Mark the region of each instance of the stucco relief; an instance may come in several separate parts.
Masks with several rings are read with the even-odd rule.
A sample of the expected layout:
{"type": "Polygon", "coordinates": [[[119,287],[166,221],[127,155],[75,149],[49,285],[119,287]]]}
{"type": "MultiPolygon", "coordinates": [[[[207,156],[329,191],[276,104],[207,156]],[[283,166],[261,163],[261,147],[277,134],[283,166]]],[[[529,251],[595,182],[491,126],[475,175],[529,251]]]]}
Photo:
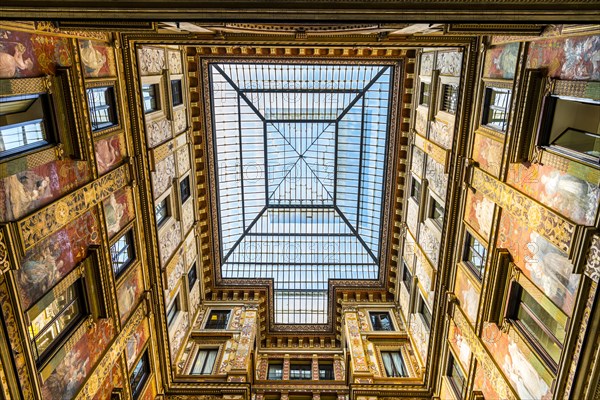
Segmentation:
{"type": "Polygon", "coordinates": [[[444,166],[429,157],[427,160],[426,173],[426,177],[429,183],[429,188],[435,192],[440,198],[445,199],[447,194],[448,176],[444,172],[444,166]]]}
{"type": "Polygon", "coordinates": [[[182,132],[187,129],[187,113],[185,108],[178,108],[178,109],[174,111],[173,120],[174,118],[174,129],[176,134],[178,134],[182,132]]]}
{"type": "Polygon", "coordinates": [[[430,132],[429,139],[435,142],[446,149],[452,149],[453,133],[453,126],[443,121],[437,119],[430,122],[430,132]]]}
{"type": "Polygon", "coordinates": [[[185,273],[183,251],[181,248],[177,253],[175,263],[171,262],[169,266],[166,271],[167,275],[167,289],[170,293],[174,289],[182,275],[185,273]]]}
{"type": "Polygon", "coordinates": [[[187,145],[184,146],[183,146],[177,150],[177,160],[178,170],[179,176],[181,176],[190,169],[190,162],[189,149],[187,145]]]}
{"type": "Polygon", "coordinates": [[[439,52],[437,58],[437,69],[440,70],[440,74],[443,75],[459,76],[461,71],[462,54],[458,52],[439,52]]]}
{"type": "Polygon", "coordinates": [[[195,236],[194,232],[190,232],[190,234],[186,237],[185,242],[185,249],[186,265],[189,267],[196,258],[196,247],[195,236]]]}
{"type": "Polygon", "coordinates": [[[427,134],[428,116],[428,109],[425,107],[419,106],[415,115],[415,131],[420,134],[424,136],[427,134]]]}
{"type": "Polygon", "coordinates": [[[169,228],[164,231],[163,232],[159,239],[159,249],[161,264],[163,267],[169,258],[175,249],[181,241],[181,229],[179,221],[174,221],[169,228]]]}
{"type": "Polygon", "coordinates": [[[413,145],[413,149],[411,165],[411,171],[415,174],[420,177],[422,177],[423,173],[423,168],[425,163],[424,152],[418,148],[414,146],[413,145]]]}
{"type": "Polygon", "coordinates": [[[156,166],[156,171],[151,173],[153,188],[153,197],[156,199],[169,188],[172,184],[172,179],[176,176],[175,165],[175,158],[173,154],[172,154],[167,157],[159,162],[156,166]]]}
{"type": "Polygon", "coordinates": [[[433,68],[433,64],[434,54],[433,52],[429,52],[427,53],[423,53],[421,57],[420,71],[420,75],[424,75],[429,76],[431,75],[433,68]]]}
{"type": "Polygon", "coordinates": [[[189,325],[189,312],[180,311],[181,315],[181,319],[180,322],[170,337],[170,350],[171,358],[174,362],[178,352],[181,346],[189,325]]]}
{"type": "Polygon", "coordinates": [[[164,49],[160,48],[144,47],[138,50],[138,61],[140,69],[141,75],[152,75],[161,74],[163,69],[165,68],[165,54],[164,49]]]}
{"type": "Polygon", "coordinates": [[[146,125],[147,136],[148,142],[148,146],[152,148],[165,141],[173,137],[171,122],[166,119],[161,119],[159,120],[152,120],[147,122],[146,125]]]}
{"type": "Polygon", "coordinates": [[[427,224],[421,224],[420,227],[419,243],[423,251],[423,252],[435,267],[439,266],[438,265],[440,248],[440,242],[435,234],[427,224]]]}
{"type": "Polygon", "coordinates": [[[182,56],[180,51],[168,51],[168,57],[169,69],[170,73],[175,75],[184,73],[183,72],[182,61],[182,56]]]}
{"type": "Polygon", "coordinates": [[[407,225],[411,232],[415,234],[418,232],[418,214],[419,208],[417,204],[413,201],[408,201],[408,205],[407,209],[406,220],[407,225]]]}
{"type": "Polygon", "coordinates": [[[418,314],[412,314],[410,327],[412,330],[413,338],[418,352],[423,360],[427,359],[429,337],[429,333],[422,320],[421,316],[418,314]]]}
{"type": "Polygon", "coordinates": [[[189,200],[183,205],[182,210],[182,214],[183,232],[187,232],[190,230],[194,223],[194,202],[192,198],[191,200],[189,200]]]}

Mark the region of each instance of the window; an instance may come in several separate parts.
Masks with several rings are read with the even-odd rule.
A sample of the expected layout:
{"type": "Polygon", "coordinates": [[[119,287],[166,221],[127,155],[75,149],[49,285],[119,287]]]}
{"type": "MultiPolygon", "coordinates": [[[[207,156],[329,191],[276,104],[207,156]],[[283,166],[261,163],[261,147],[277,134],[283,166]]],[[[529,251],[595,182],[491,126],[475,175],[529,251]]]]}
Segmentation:
{"type": "Polygon", "coordinates": [[[133,243],[133,234],[131,230],[129,230],[114,243],[111,247],[111,257],[114,275],[119,276],[129,266],[133,260],[135,255],[133,243]]]}
{"type": "Polygon", "coordinates": [[[406,377],[408,376],[404,362],[400,351],[395,351],[393,352],[388,351],[384,352],[381,352],[382,359],[385,369],[387,377],[406,377]]]}
{"type": "Polygon", "coordinates": [[[180,188],[181,204],[184,204],[187,199],[189,198],[191,193],[190,190],[189,176],[186,176],[180,183],[180,188]]]}
{"type": "Polygon", "coordinates": [[[176,296],[176,297],[169,308],[168,308],[166,316],[167,320],[167,326],[171,326],[175,319],[179,310],[180,310],[179,301],[179,295],[176,296]]]}
{"type": "Polygon", "coordinates": [[[51,125],[46,117],[51,114],[47,111],[49,106],[48,101],[48,95],[32,94],[0,99],[0,157],[9,156],[21,152],[37,148],[48,144],[52,142],[51,125]]]}
{"type": "Polygon", "coordinates": [[[191,375],[208,375],[212,374],[216,358],[218,353],[218,349],[200,349],[197,353],[192,368],[190,372],[191,375]]]}
{"type": "Polygon", "coordinates": [[[188,272],[187,276],[188,278],[188,286],[190,290],[193,288],[197,280],[197,274],[196,263],[194,263],[188,272]]]}
{"type": "Polygon", "coordinates": [[[421,192],[421,183],[414,178],[412,178],[411,191],[411,198],[412,198],[418,202],[420,202],[421,192]]]}
{"type": "Polygon", "coordinates": [[[227,327],[230,314],[230,310],[212,310],[209,315],[209,317],[205,327],[205,329],[226,329],[227,327]]]}
{"type": "Polygon", "coordinates": [[[149,84],[142,86],[143,101],[144,109],[144,113],[150,113],[156,111],[160,109],[160,93],[159,84],[149,84]]]}
{"type": "Polygon", "coordinates": [[[424,323],[427,328],[431,328],[432,316],[430,311],[425,301],[421,295],[419,295],[419,300],[418,313],[422,315],[424,323]]]}
{"type": "Polygon", "coordinates": [[[169,207],[168,205],[169,201],[169,197],[167,196],[160,202],[156,205],[155,210],[156,222],[157,226],[161,226],[167,219],[169,215],[169,207]]]}
{"type": "Polygon", "coordinates": [[[148,379],[150,374],[150,364],[149,359],[148,350],[146,350],[138,362],[135,366],[133,371],[130,377],[130,383],[132,394],[133,399],[137,399],[141,394],[148,379]]]}
{"type": "Polygon", "coordinates": [[[472,270],[480,280],[483,276],[485,267],[487,252],[486,248],[474,237],[468,232],[465,239],[465,246],[463,259],[472,270]]]}
{"type": "Polygon", "coordinates": [[[290,373],[289,380],[308,380],[312,379],[312,369],[310,364],[301,363],[290,363],[290,373]]]}
{"type": "Polygon", "coordinates": [[[465,381],[465,377],[457,364],[456,360],[451,352],[450,352],[448,356],[448,363],[447,367],[446,374],[451,385],[454,390],[456,395],[460,398],[461,397],[465,381]]]}
{"type": "Polygon", "coordinates": [[[406,263],[404,262],[403,261],[403,266],[402,281],[405,287],[410,294],[412,283],[412,276],[410,271],[406,263]]]}
{"type": "Polygon", "coordinates": [[[429,218],[431,218],[434,223],[434,224],[440,228],[442,228],[443,224],[444,215],[445,211],[443,206],[439,203],[432,197],[430,198],[431,202],[430,203],[429,218]]]}
{"type": "Polygon", "coordinates": [[[27,311],[26,315],[29,322],[28,326],[29,338],[31,342],[35,357],[39,364],[43,363],[53,351],[62,345],[68,337],[73,328],[88,314],[84,294],[83,282],[81,278],[76,280],[61,293],[57,294],[53,291],[49,292],[27,311]]]}
{"type": "Polygon", "coordinates": [[[322,380],[335,380],[333,365],[331,362],[319,362],[319,379],[322,380]]]}
{"type": "Polygon", "coordinates": [[[268,374],[267,379],[272,380],[279,380],[283,379],[283,364],[281,363],[269,363],[268,370],[268,374]]]}
{"type": "MultiPolygon", "coordinates": [[[[550,367],[556,372],[566,334],[566,321],[558,321],[562,318],[555,318],[561,315],[560,310],[554,310],[550,311],[545,307],[541,303],[518,283],[513,283],[513,303],[510,307],[509,316],[513,321],[518,330],[530,341],[550,367]]],[[[552,308],[556,307],[552,304],[552,308]]]]}
{"type": "Polygon", "coordinates": [[[181,80],[172,80],[171,83],[171,87],[172,101],[173,107],[183,104],[182,85],[181,80]]]}
{"type": "Polygon", "coordinates": [[[430,95],[430,86],[432,86],[428,83],[421,83],[420,94],[420,100],[419,104],[422,105],[427,106],[429,105],[430,95]]]}
{"type": "Polygon", "coordinates": [[[458,88],[456,85],[444,84],[442,86],[442,99],[441,110],[447,112],[451,114],[455,114],[457,109],[458,99],[458,88]]]}
{"type": "Polygon", "coordinates": [[[133,233],[130,229],[114,243],[110,248],[110,255],[115,276],[121,275],[133,260],[135,253],[133,245],[133,233]]]}
{"type": "Polygon", "coordinates": [[[111,85],[107,87],[100,87],[87,89],[88,101],[90,112],[92,131],[96,131],[104,129],[117,124],[117,116],[114,89],[111,85]]]}
{"type": "Polygon", "coordinates": [[[370,312],[370,317],[373,330],[378,331],[392,331],[394,330],[390,316],[389,312],[370,312]]]}
{"type": "Polygon", "coordinates": [[[548,145],[554,150],[597,165],[600,161],[600,102],[577,98],[565,98],[558,96],[550,96],[547,101],[545,114],[542,120],[542,145],[548,145]]]}
{"type": "Polygon", "coordinates": [[[490,87],[485,89],[485,95],[483,111],[483,124],[493,128],[504,132],[506,129],[508,121],[508,109],[510,104],[511,94],[511,89],[503,89],[490,87]]]}

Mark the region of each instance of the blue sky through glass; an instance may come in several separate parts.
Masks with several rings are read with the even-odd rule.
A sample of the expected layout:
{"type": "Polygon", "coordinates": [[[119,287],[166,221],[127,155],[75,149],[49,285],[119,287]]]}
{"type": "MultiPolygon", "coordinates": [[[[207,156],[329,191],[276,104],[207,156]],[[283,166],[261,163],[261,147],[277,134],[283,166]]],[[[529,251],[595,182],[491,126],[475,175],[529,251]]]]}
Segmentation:
{"type": "Polygon", "coordinates": [[[222,258],[221,273],[223,278],[273,279],[275,324],[322,324],[328,322],[328,280],[378,280],[381,219],[392,67],[377,65],[338,65],[221,63],[210,64],[218,185],[218,201],[222,258]]]}

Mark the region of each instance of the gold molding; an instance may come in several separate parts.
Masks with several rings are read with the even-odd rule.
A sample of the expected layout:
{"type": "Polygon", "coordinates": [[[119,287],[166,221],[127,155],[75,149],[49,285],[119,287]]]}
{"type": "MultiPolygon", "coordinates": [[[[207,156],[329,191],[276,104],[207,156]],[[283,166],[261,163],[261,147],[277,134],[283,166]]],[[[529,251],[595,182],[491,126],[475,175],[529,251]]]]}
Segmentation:
{"type": "Polygon", "coordinates": [[[449,158],[450,150],[446,149],[427,139],[421,135],[415,132],[414,135],[414,145],[427,154],[440,164],[444,166],[444,171],[448,173],[449,165],[449,158]]]}

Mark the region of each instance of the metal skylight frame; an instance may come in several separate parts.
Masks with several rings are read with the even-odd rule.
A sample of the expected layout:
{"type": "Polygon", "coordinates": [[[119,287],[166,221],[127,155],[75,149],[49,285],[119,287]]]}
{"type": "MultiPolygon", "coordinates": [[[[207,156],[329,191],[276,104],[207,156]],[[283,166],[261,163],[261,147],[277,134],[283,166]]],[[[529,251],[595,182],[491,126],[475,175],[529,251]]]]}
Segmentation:
{"type": "Polygon", "coordinates": [[[272,278],[274,283],[276,323],[311,324],[327,323],[327,291],[329,279],[357,280],[378,280],[381,221],[383,202],[386,148],[388,138],[393,69],[390,65],[283,64],[211,63],[209,69],[218,184],[219,232],[221,240],[221,278],[272,278]],[[308,204],[311,198],[304,193],[273,199],[274,192],[269,184],[272,174],[279,174],[280,186],[295,172],[294,167],[281,170],[281,165],[271,168],[277,157],[289,158],[291,164],[306,166],[298,175],[310,174],[325,187],[332,188],[321,181],[332,180],[334,194],[316,204],[308,204]],[[332,137],[325,146],[328,150],[310,153],[317,161],[305,161],[304,156],[326,131],[332,137]],[[312,171],[311,164],[318,167],[319,155],[334,163],[333,171],[312,171]],[[322,221],[316,233],[313,222],[307,222],[310,214],[319,217],[331,226],[345,226],[347,230],[326,228],[322,221]],[[308,107],[310,99],[328,99],[330,106],[317,112],[315,107],[308,107]],[[351,189],[353,178],[356,182],[355,213],[343,189],[351,189]],[[299,255],[289,250],[275,250],[272,246],[286,244],[300,248],[300,263],[293,260],[299,255]],[[300,130],[300,137],[283,132],[288,127],[302,125],[313,127],[300,130]],[[296,232],[269,232],[277,223],[287,228],[296,227],[296,232]],[[351,257],[338,263],[323,258],[333,254],[351,257]],[[361,243],[363,253],[348,251],[354,245],[348,240],[361,243]],[[297,77],[292,81],[273,79],[277,74],[297,77]],[[281,275],[295,265],[303,266],[303,270],[281,275]],[[325,245],[325,251],[315,251],[315,244],[325,245]],[[316,299],[311,306],[301,307],[308,299],[316,299]],[[282,145],[273,144],[278,133],[281,137],[282,145]],[[332,225],[333,216],[323,217],[334,213],[340,221],[332,225]],[[309,80],[310,74],[328,79],[309,80]],[[262,146],[262,157],[246,150],[258,151],[262,146]],[[299,70],[304,70],[304,79],[299,79],[299,70]],[[249,168],[255,171],[249,180],[249,168]],[[300,103],[300,107],[293,108],[292,103],[300,103]],[[296,304],[305,310],[294,310],[296,304]],[[333,111],[340,113],[332,120],[333,111]],[[357,146],[366,150],[355,152],[357,146]],[[287,308],[282,306],[287,297],[287,308]],[[352,154],[358,152],[358,161],[352,154]]]}

